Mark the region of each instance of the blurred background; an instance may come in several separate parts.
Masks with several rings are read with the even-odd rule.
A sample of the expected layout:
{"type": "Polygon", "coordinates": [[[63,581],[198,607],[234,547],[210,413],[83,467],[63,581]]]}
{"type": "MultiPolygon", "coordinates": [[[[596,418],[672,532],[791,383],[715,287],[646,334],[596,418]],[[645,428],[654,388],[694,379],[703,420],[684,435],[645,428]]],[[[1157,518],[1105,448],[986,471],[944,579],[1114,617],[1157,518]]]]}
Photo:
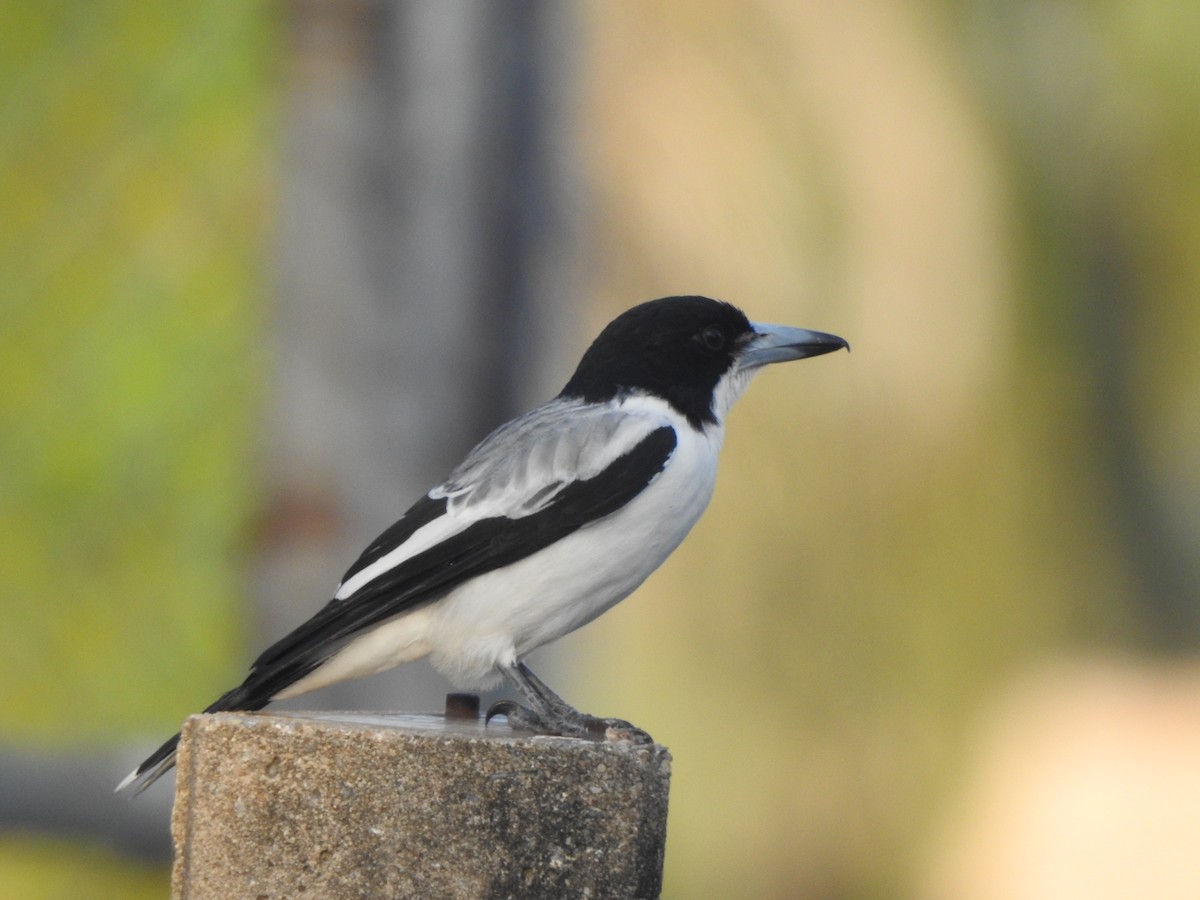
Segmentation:
{"type": "MultiPolygon", "coordinates": [[[[840,333],[855,351],[765,373],[733,412],[715,501],[684,546],[636,595],[535,663],[580,708],[634,720],[675,754],[665,896],[955,899],[1200,897],[1200,353],[1200,8],[1191,0],[970,0],[958,3],[609,0],[568,4],[335,0],[177,4],[11,0],[0,7],[0,896],[157,898],[168,892],[170,779],[133,802],[110,789],[144,754],[241,676],[258,649],[321,605],[357,552],[494,425],[558,391],[589,339],[618,311],[653,296],[697,292],[737,302],[753,317],[840,333]]],[[[412,666],[301,704],[437,710],[447,683],[412,666]]]]}

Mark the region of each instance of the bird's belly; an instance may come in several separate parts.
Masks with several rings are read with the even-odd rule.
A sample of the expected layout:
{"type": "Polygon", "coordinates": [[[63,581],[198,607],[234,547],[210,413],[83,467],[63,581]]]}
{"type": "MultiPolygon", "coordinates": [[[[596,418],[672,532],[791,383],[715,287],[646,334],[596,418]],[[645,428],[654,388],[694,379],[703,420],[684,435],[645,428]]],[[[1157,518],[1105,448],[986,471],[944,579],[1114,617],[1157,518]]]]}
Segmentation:
{"type": "Polygon", "coordinates": [[[712,494],[717,446],[698,438],[681,442],[671,462],[646,491],[617,512],[579,530],[523,560],[470,581],[434,605],[426,637],[432,648],[432,664],[459,686],[485,686],[495,681],[497,668],[591,621],[635,590],[681,542],[702,513],[712,494]]]}

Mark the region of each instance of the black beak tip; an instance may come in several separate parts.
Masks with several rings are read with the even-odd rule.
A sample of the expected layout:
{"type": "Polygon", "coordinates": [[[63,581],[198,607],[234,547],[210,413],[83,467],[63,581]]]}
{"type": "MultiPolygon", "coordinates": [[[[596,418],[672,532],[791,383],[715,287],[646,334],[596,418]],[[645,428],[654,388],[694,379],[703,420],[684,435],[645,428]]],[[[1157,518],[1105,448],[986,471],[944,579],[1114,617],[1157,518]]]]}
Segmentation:
{"type": "Polygon", "coordinates": [[[807,351],[806,356],[811,357],[822,355],[844,349],[848,352],[850,351],[850,344],[844,339],[834,335],[824,335],[821,340],[805,345],[807,351]]]}

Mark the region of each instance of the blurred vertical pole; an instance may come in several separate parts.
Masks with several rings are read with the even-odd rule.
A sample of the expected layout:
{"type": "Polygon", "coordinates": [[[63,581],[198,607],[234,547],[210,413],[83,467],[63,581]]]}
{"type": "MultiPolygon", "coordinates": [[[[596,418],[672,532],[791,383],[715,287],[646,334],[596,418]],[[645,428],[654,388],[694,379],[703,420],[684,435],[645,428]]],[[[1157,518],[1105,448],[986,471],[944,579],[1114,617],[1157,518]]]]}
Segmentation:
{"type": "MultiPolygon", "coordinates": [[[[265,467],[269,504],[256,572],[256,645],[274,639],[319,608],[358,552],[455,464],[474,442],[534,397],[551,395],[566,372],[552,350],[565,344],[568,357],[580,349],[571,342],[577,231],[568,120],[571,104],[574,21],[569,7],[549,2],[488,3],[463,0],[400,4],[382,0],[294,0],[285,7],[290,35],[279,216],[274,367],[265,467]]],[[[293,705],[437,709],[447,683],[427,669],[409,665],[403,672],[343,685],[293,705]]]]}

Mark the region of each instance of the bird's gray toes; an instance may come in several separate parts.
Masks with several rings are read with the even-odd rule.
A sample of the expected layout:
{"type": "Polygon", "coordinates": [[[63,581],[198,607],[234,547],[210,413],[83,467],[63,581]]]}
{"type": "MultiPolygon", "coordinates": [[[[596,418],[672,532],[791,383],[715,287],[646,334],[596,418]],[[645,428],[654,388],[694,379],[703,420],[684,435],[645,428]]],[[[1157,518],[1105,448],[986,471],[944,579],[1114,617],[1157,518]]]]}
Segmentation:
{"type": "Polygon", "coordinates": [[[640,745],[647,745],[655,742],[648,733],[625,720],[616,718],[605,718],[583,714],[569,723],[560,733],[598,742],[621,743],[640,745]]]}
{"type": "Polygon", "coordinates": [[[537,713],[510,700],[500,700],[493,704],[486,713],[485,724],[497,716],[504,716],[512,729],[543,735],[553,735],[578,738],[589,741],[646,745],[654,743],[653,739],[648,733],[625,720],[614,718],[603,718],[579,713],[563,716],[561,720],[548,721],[541,718],[537,713]]]}

